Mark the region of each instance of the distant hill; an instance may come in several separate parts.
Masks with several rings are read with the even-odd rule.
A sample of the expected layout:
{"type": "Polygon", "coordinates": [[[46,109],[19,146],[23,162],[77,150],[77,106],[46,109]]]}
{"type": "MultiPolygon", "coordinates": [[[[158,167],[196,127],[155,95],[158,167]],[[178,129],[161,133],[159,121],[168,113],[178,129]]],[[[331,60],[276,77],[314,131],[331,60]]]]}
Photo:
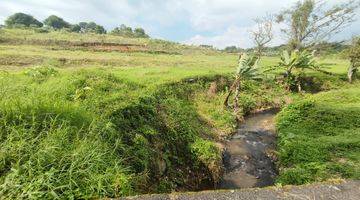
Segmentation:
{"type": "Polygon", "coordinates": [[[10,29],[2,28],[0,33],[0,43],[6,44],[23,45],[57,46],[63,47],[68,49],[70,48],[97,51],[110,51],[133,52],[141,52],[165,54],[191,54],[195,53],[200,54],[215,54],[219,52],[214,49],[203,47],[186,45],[178,43],[158,39],[125,37],[109,34],[79,33],[75,33],[59,30],[61,31],[52,31],[43,33],[38,31],[38,29],[10,29]]]}
{"type": "MultiPolygon", "coordinates": [[[[349,42],[347,41],[342,41],[340,42],[323,42],[316,45],[310,48],[310,50],[316,50],[317,55],[323,55],[321,56],[328,55],[337,54],[342,52],[349,48],[349,42]]],[[[269,56],[276,56],[280,54],[283,51],[287,49],[287,45],[284,44],[282,45],[271,47],[266,47],[264,51],[264,55],[269,56]]],[[[255,49],[253,48],[249,48],[245,49],[234,46],[230,46],[221,51],[231,53],[238,53],[245,52],[250,53],[255,51],[255,49]]]]}

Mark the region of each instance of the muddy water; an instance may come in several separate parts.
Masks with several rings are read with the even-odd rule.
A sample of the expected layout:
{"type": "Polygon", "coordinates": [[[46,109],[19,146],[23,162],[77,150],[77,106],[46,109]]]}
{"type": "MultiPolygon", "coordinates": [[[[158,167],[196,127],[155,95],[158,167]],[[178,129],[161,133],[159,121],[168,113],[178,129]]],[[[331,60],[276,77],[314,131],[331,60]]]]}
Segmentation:
{"type": "Polygon", "coordinates": [[[275,148],[275,144],[276,140],[274,123],[275,111],[264,111],[266,112],[257,113],[246,118],[244,123],[239,128],[236,133],[225,142],[225,150],[223,158],[225,173],[218,187],[220,189],[235,189],[242,188],[261,187],[273,185],[277,172],[276,167],[272,158],[272,153],[275,148]]]}

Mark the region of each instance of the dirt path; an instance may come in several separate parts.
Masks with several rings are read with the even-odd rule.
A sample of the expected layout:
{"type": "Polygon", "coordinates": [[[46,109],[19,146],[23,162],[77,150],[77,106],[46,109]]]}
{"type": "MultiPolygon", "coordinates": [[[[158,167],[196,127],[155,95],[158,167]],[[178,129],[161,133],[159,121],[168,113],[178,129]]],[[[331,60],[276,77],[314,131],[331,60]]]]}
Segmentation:
{"type": "Polygon", "coordinates": [[[340,183],[320,183],[303,186],[295,186],[277,187],[235,190],[228,190],[208,191],[196,193],[180,193],[157,195],[149,195],[130,197],[123,199],[141,200],[139,199],[146,200],[275,200],[279,199],[294,200],[360,200],[360,181],[343,181],[340,183]]]}

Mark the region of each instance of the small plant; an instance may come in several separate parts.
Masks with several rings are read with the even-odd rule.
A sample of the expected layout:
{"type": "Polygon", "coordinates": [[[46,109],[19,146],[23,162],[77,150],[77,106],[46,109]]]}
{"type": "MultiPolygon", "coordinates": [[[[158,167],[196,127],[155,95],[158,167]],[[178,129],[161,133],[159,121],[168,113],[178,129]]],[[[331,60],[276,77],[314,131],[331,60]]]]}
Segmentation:
{"type": "Polygon", "coordinates": [[[31,69],[24,73],[26,74],[26,75],[31,77],[35,80],[39,82],[40,82],[44,81],[50,77],[55,76],[58,74],[58,71],[51,67],[36,67],[31,69]]]}
{"type": "Polygon", "coordinates": [[[76,100],[85,99],[89,94],[92,90],[92,88],[87,86],[83,88],[81,88],[76,90],[74,96],[74,100],[76,100]]]}

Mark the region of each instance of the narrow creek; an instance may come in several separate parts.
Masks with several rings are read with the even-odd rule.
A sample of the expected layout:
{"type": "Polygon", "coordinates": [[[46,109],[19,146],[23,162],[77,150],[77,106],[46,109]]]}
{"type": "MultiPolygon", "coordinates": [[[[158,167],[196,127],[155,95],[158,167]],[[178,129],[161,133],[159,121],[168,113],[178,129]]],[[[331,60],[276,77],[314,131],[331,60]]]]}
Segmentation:
{"type": "Polygon", "coordinates": [[[271,110],[258,113],[248,116],[238,129],[236,133],[229,138],[225,143],[225,149],[223,157],[223,161],[225,170],[222,180],[218,185],[218,189],[234,189],[258,187],[263,187],[273,185],[277,174],[276,166],[272,157],[272,153],[276,147],[276,138],[274,122],[274,118],[276,114],[276,110],[271,110]]]}

